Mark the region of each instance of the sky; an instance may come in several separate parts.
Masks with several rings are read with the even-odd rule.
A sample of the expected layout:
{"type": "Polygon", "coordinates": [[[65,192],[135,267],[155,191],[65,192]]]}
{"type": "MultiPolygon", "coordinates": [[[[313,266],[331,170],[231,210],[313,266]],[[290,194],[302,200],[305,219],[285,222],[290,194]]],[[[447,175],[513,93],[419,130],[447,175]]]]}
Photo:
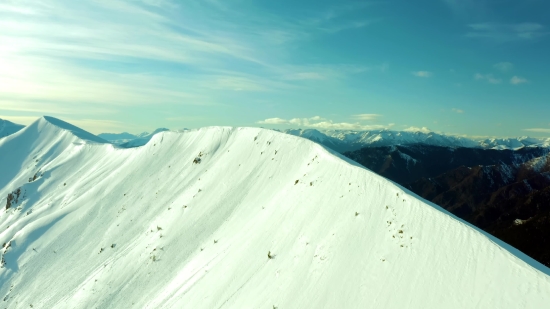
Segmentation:
{"type": "Polygon", "coordinates": [[[0,118],[27,125],[42,115],[57,117],[95,133],[124,131],[138,133],[161,127],[176,129],[210,126],[258,126],[283,129],[292,128],[343,129],[356,130],[426,128],[438,132],[476,137],[487,136],[550,136],[550,2],[543,0],[395,0],[365,1],[288,0],[270,1],[229,0],[1,0],[0,5],[0,118]]]}

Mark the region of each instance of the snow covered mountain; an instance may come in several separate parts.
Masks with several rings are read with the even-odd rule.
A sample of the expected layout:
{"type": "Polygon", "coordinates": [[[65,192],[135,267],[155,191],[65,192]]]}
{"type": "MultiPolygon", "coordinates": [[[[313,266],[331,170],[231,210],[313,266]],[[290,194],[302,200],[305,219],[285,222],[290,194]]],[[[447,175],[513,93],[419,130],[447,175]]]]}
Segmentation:
{"type": "Polygon", "coordinates": [[[547,154],[518,165],[514,164],[509,165],[503,164],[467,167],[463,166],[453,169],[432,178],[423,178],[416,181],[407,186],[419,195],[441,206],[456,215],[509,243],[545,265],[550,266],[550,203],[550,155],[547,154]]]}
{"type": "Polygon", "coordinates": [[[120,133],[103,133],[96,135],[99,137],[113,144],[118,145],[129,142],[130,141],[139,138],[139,137],[133,134],[127,132],[124,132],[120,133]]]}
{"type": "Polygon", "coordinates": [[[486,139],[479,141],[481,147],[485,148],[496,149],[520,149],[526,147],[542,147],[546,148],[550,147],[550,138],[542,139],[533,138],[527,137],[519,137],[517,138],[510,138],[490,139],[486,139]]]}
{"type": "Polygon", "coordinates": [[[158,133],[162,132],[169,131],[169,129],[163,128],[159,128],[157,129],[151,133],[149,133],[145,132],[139,135],[136,139],[130,140],[124,143],[122,143],[118,146],[125,148],[130,148],[142,146],[148,143],[152,138],[152,137],[158,133]]]}
{"type": "Polygon", "coordinates": [[[20,130],[25,127],[22,125],[16,124],[12,122],[6,120],[0,119],[0,138],[10,135],[20,130]]]}
{"type": "Polygon", "coordinates": [[[6,308],[250,308],[543,308],[550,302],[550,270],[511,247],[449,214],[445,211],[332,151],[305,139],[265,129],[214,127],[182,132],[164,132],[157,134],[145,146],[126,149],[117,147],[53,118],[44,117],[22,130],[0,141],[0,170],[10,172],[0,174],[0,200],[6,205],[0,212],[0,252],[3,266],[0,270],[0,295],[6,308]]]}
{"type": "Polygon", "coordinates": [[[153,133],[144,132],[137,135],[131,134],[126,132],[120,133],[102,133],[97,136],[102,138],[113,144],[118,145],[121,147],[126,148],[138,147],[144,145],[156,134],[162,132],[169,130],[165,128],[157,128],[153,133]]]}
{"type": "Polygon", "coordinates": [[[286,133],[306,138],[326,146],[340,152],[351,151],[357,150],[364,147],[375,147],[401,145],[421,144],[434,146],[451,147],[461,147],[491,149],[512,149],[516,150],[525,147],[550,147],[550,138],[546,139],[540,139],[525,137],[501,139],[493,139],[475,140],[467,138],[449,135],[440,134],[426,130],[408,131],[375,130],[367,131],[332,130],[320,131],[313,129],[291,129],[283,131],[286,133]]]}
{"type": "Polygon", "coordinates": [[[462,166],[466,167],[498,165],[509,165],[515,168],[529,161],[546,155],[550,152],[550,148],[532,147],[526,147],[516,150],[502,150],[460,147],[460,148],[433,146],[421,144],[411,144],[413,145],[370,147],[365,147],[359,150],[342,153],[347,157],[359,163],[378,174],[407,187],[411,183],[422,178],[432,178],[462,166]]]}

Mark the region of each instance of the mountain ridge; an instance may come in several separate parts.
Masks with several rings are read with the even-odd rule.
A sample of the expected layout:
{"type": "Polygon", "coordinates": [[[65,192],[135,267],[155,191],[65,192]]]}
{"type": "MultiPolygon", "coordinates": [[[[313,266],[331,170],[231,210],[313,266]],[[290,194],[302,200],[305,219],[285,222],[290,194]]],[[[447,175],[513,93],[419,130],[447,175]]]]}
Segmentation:
{"type": "Polygon", "coordinates": [[[380,130],[359,131],[349,130],[325,130],[321,131],[314,129],[289,129],[282,132],[306,138],[325,145],[334,149],[340,152],[353,151],[366,147],[373,147],[421,144],[435,146],[459,148],[459,147],[504,150],[506,149],[515,150],[528,147],[533,147],[550,148],[550,138],[531,138],[527,137],[507,138],[477,139],[477,140],[458,136],[441,134],[433,132],[423,131],[402,131],[380,130]]]}
{"type": "Polygon", "coordinates": [[[17,132],[23,128],[25,127],[23,126],[0,118],[0,139],[4,137],[8,136],[17,132]]]}
{"type": "MultiPolygon", "coordinates": [[[[5,185],[0,185],[0,198],[20,188],[22,198],[0,213],[0,242],[8,244],[1,251],[6,267],[0,269],[1,291],[7,306],[63,308],[83,307],[116,308],[132,306],[144,308],[240,308],[244,307],[315,308],[396,307],[419,308],[434,307],[457,308],[484,306],[511,308],[544,306],[550,299],[550,270],[522,253],[459,219],[432,203],[417,198],[415,194],[379,176],[331,150],[304,139],[264,129],[212,127],[182,132],[161,132],[141,147],[125,149],[97,143],[74,143],[74,136],[66,135],[62,141],[44,143],[44,153],[55,153],[34,163],[35,152],[20,148],[9,148],[27,157],[18,173],[5,185]],[[41,174],[30,182],[35,168],[40,168],[41,174]],[[65,144],[63,151],[51,150],[65,144]]],[[[0,169],[10,164],[3,150],[14,145],[1,141],[0,146],[0,169]]],[[[9,140],[25,138],[26,134],[18,134],[9,140]]]]}

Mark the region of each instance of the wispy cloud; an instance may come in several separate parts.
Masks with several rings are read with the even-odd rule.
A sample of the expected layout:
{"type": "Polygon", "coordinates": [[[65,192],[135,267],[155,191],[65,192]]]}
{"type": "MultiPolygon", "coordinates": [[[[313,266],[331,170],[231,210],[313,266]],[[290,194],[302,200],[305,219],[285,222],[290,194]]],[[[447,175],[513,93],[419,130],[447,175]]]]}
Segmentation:
{"type": "Polygon", "coordinates": [[[522,77],[514,76],[510,79],[510,84],[517,85],[525,83],[528,83],[528,80],[522,77]]]}
{"type": "Polygon", "coordinates": [[[483,74],[477,73],[474,75],[474,79],[477,80],[487,81],[488,83],[495,84],[499,84],[503,81],[502,80],[493,76],[493,74],[483,74]]]}
{"type": "Polygon", "coordinates": [[[346,78],[358,74],[375,70],[379,68],[378,66],[371,67],[360,65],[287,65],[273,71],[281,72],[281,75],[284,80],[300,80],[304,81],[309,80],[319,81],[324,80],[332,80],[346,78]]]}
{"type": "Polygon", "coordinates": [[[290,124],[290,121],[285,119],[274,117],[276,118],[268,118],[264,120],[259,121],[256,123],[261,124],[278,125],[282,124],[286,125],[290,124]]]}
{"type": "Polygon", "coordinates": [[[425,78],[433,76],[433,73],[428,71],[416,71],[411,73],[414,74],[412,75],[419,77],[423,77],[425,78]]]}
{"type": "Polygon", "coordinates": [[[549,133],[550,135],[550,129],[548,128],[531,128],[527,129],[522,129],[525,131],[539,133],[549,133]]]}
{"type": "Polygon", "coordinates": [[[455,108],[452,108],[451,111],[455,113],[462,114],[464,113],[464,110],[455,108]]]}
{"type": "Polygon", "coordinates": [[[494,64],[493,67],[498,70],[502,72],[507,72],[512,70],[513,68],[513,64],[509,62],[501,62],[494,64]]]}
{"type": "Polygon", "coordinates": [[[486,22],[486,23],[469,24],[468,26],[470,30],[466,35],[467,37],[476,38],[484,38],[502,42],[514,41],[529,40],[540,38],[550,34],[543,25],[536,23],[526,23],[510,24],[486,22]]]}
{"type": "Polygon", "coordinates": [[[478,0],[443,0],[443,2],[447,4],[454,12],[458,14],[462,14],[466,13],[474,8],[478,5],[480,1],[478,0]]]}
{"type": "Polygon", "coordinates": [[[61,114],[78,119],[119,112],[129,106],[154,104],[158,109],[181,104],[200,106],[224,104],[228,93],[286,91],[297,88],[300,83],[339,79],[355,74],[374,70],[355,64],[334,64],[329,65],[303,64],[298,66],[289,60],[289,51],[297,41],[326,36],[349,29],[366,27],[375,20],[346,18],[348,13],[364,9],[364,4],[342,9],[335,5],[327,14],[320,9],[310,11],[311,21],[255,11],[252,5],[247,12],[221,1],[119,0],[86,2],[61,0],[27,0],[0,2],[0,111],[28,113],[40,113],[47,110],[53,114],[61,114]]]}
{"type": "Polygon", "coordinates": [[[395,125],[391,123],[386,125],[372,124],[369,125],[358,122],[338,122],[318,116],[316,116],[309,118],[294,118],[290,119],[274,118],[270,118],[256,122],[259,124],[272,125],[279,125],[290,126],[300,128],[312,128],[326,130],[368,130],[385,129],[390,128],[395,125]]]}
{"type": "Polygon", "coordinates": [[[357,115],[353,115],[352,118],[363,121],[374,121],[379,119],[379,118],[383,116],[379,114],[355,114],[357,115]]]}
{"type": "Polygon", "coordinates": [[[350,15],[349,14],[363,11],[372,5],[374,3],[366,2],[354,2],[356,3],[341,4],[330,7],[320,14],[303,19],[302,17],[300,23],[307,26],[320,31],[332,34],[346,30],[363,28],[381,20],[379,18],[365,19],[352,19],[344,18],[350,15]]]}

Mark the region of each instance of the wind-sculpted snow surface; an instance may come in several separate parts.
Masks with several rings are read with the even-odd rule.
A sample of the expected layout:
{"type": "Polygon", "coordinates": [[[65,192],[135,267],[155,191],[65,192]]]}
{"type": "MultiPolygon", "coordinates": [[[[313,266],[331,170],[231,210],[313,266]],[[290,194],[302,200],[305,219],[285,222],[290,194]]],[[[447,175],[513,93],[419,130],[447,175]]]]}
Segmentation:
{"type": "Polygon", "coordinates": [[[17,134],[0,141],[0,169],[19,167],[0,187],[1,198],[20,188],[18,201],[0,212],[0,243],[7,243],[1,251],[4,266],[0,270],[0,304],[9,308],[112,308],[543,308],[550,302],[550,270],[516,250],[481,232],[391,182],[308,140],[264,129],[215,127],[183,132],[165,132],[155,135],[145,146],[128,149],[80,140],[62,128],[35,129],[43,124],[41,120],[17,134]]]}

